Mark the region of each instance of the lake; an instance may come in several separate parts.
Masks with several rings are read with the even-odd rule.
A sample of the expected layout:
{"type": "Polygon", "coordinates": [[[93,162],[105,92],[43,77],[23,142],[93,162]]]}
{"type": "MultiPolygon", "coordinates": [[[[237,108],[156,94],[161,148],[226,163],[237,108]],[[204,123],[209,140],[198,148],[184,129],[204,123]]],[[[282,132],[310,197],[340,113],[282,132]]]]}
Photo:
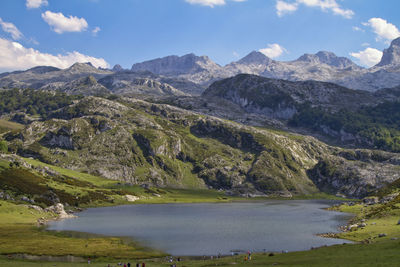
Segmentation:
{"type": "Polygon", "coordinates": [[[333,204],[333,201],[304,200],[269,200],[260,202],[177,204],[163,204],[133,205],[99,208],[88,209],[78,214],[78,218],[64,220],[49,223],[49,230],[69,230],[115,236],[128,236],[146,246],[158,249],[175,256],[183,256],[187,255],[198,256],[205,255],[230,254],[232,250],[257,252],[264,251],[280,251],[284,250],[293,251],[306,250],[318,246],[349,243],[345,240],[318,237],[317,233],[338,232],[338,227],[345,224],[352,216],[348,214],[323,210],[333,204]]]}

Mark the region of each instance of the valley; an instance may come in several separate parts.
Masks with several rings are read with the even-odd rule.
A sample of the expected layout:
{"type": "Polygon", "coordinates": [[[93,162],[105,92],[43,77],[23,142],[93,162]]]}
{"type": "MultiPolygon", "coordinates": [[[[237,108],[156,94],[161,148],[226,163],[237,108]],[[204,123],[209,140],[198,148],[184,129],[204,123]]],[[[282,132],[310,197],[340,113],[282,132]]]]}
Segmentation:
{"type": "MultiPolygon", "coordinates": [[[[105,262],[146,260],[152,266],[169,266],[164,259],[166,252],[119,235],[115,237],[69,231],[54,232],[46,230],[48,220],[71,218],[86,208],[134,205],[133,210],[153,204],[152,208],[174,207],[178,204],[210,207],[216,203],[241,207],[244,211],[276,201],[290,201],[302,199],[329,199],[339,202],[331,209],[355,214],[342,232],[318,233],[326,237],[350,240],[356,243],[323,247],[301,252],[280,253],[275,250],[255,253],[251,261],[243,262],[243,255],[210,259],[203,259],[189,256],[183,257],[185,266],[226,266],[234,264],[256,266],[280,265],[301,266],[330,266],[353,266],[365,264],[372,266],[391,266],[398,261],[399,227],[400,130],[399,125],[400,104],[399,37],[384,51],[381,62],[368,69],[358,66],[350,60],[325,51],[304,55],[293,61],[276,61],[259,52],[254,52],[235,62],[220,67],[208,57],[191,54],[183,56],[170,56],[134,64],[129,71],[117,65],[111,69],[94,67],[91,63],[76,63],[66,69],[44,66],[0,74],[0,255],[0,266],[46,266],[54,263],[30,261],[30,257],[42,260],[63,260],[58,266],[80,266],[84,263],[68,263],[65,257],[82,262],[91,256],[94,266],[104,266],[105,262]]],[[[157,238],[169,238],[160,234],[157,238]]]]}

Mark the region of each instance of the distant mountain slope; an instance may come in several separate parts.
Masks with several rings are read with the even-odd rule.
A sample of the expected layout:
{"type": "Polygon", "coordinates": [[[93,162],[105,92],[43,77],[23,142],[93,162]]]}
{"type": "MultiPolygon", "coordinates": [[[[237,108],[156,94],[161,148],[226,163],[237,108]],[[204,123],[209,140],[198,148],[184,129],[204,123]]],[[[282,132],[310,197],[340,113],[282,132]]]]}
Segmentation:
{"type": "Polygon", "coordinates": [[[365,69],[357,65],[347,58],[336,56],[333,52],[321,51],[315,54],[305,54],[296,60],[284,62],[273,60],[261,53],[254,51],[238,61],[234,62],[222,67],[213,62],[207,57],[198,57],[192,54],[186,55],[181,57],[175,56],[171,56],[167,57],[135,64],[132,66],[132,70],[146,70],[169,77],[179,77],[201,85],[206,86],[217,80],[234,76],[241,73],[259,75],[264,77],[288,80],[293,81],[302,81],[311,80],[331,82],[353,89],[371,91],[375,91],[379,89],[393,87],[400,84],[400,37],[392,42],[391,46],[385,50],[381,62],[374,67],[369,69],[365,69]]]}
{"type": "Polygon", "coordinates": [[[70,82],[55,82],[47,84],[40,88],[41,90],[56,91],[64,92],[70,94],[80,94],[88,96],[89,95],[105,95],[111,92],[105,87],[98,83],[96,79],[91,75],[90,75],[86,77],[79,78],[70,82]]]}
{"type": "MultiPolygon", "coordinates": [[[[370,91],[374,92],[380,89],[400,86],[400,38],[392,41],[389,48],[384,50],[382,61],[372,68],[366,69],[358,66],[349,59],[344,57],[338,57],[333,52],[321,51],[315,54],[305,54],[296,60],[284,62],[273,60],[261,53],[254,51],[238,61],[222,66],[218,65],[206,56],[198,56],[191,54],[180,56],[169,56],[134,64],[129,72],[117,64],[112,70],[97,69],[89,64],[77,63],[69,68],[62,70],[52,67],[40,66],[28,70],[0,74],[0,88],[31,88],[35,89],[67,87],[59,90],[68,91],[68,83],[81,78],[91,76],[98,80],[110,75],[115,77],[109,79],[118,80],[119,85],[126,88],[123,93],[130,91],[134,93],[147,93],[155,95],[182,95],[178,92],[171,89],[173,88],[185,94],[194,95],[199,95],[213,82],[240,74],[252,74],[270,78],[294,81],[304,81],[313,80],[334,83],[352,89],[370,91]],[[140,89],[140,82],[132,83],[134,77],[151,81],[145,90],[140,89]],[[153,90],[157,88],[165,88],[153,90]]],[[[115,86],[105,87],[109,90],[117,92],[115,86]]],[[[84,94],[90,93],[93,88],[88,88],[87,90],[83,90],[84,94]]]]}
{"type": "MultiPolygon", "coordinates": [[[[400,152],[400,129],[399,125],[400,117],[400,88],[382,89],[374,93],[358,90],[353,90],[331,83],[311,81],[299,82],[271,79],[253,75],[241,74],[234,77],[215,82],[203,93],[203,97],[210,103],[214,103],[221,99],[233,103],[242,108],[242,117],[249,116],[246,114],[259,114],[271,119],[279,119],[282,123],[289,122],[289,126],[308,130],[310,134],[313,132],[334,138],[338,144],[343,143],[357,147],[361,146],[382,149],[396,152],[400,152]]],[[[226,109],[234,110],[230,107],[226,109]]]]}
{"type": "Polygon", "coordinates": [[[0,87],[13,88],[29,88],[38,89],[51,83],[60,82],[65,82],[67,83],[77,79],[91,75],[96,78],[102,77],[112,73],[111,71],[101,70],[94,67],[89,63],[76,63],[68,68],[63,70],[56,68],[43,66],[37,67],[24,71],[11,73],[7,75],[0,78],[0,87]]]}
{"type": "Polygon", "coordinates": [[[361,105],[371,104],[376,102],[376,98],[370,93],[363,91],[352,90],[330,83],[313,81],[295,82],[265,78],[260,76],[244,74],[241,74],[234,77],[222,80],[214,83],[203,93],[203,97],[220,97],[238,104],[248,112],[264,114],[274,117],[285,119],[291,118],[297,111],[298,107],[302,104],[308,103],[316,107],[322,107],[326,109],[337,110],[344,108],[356,109],[361,105]]]}

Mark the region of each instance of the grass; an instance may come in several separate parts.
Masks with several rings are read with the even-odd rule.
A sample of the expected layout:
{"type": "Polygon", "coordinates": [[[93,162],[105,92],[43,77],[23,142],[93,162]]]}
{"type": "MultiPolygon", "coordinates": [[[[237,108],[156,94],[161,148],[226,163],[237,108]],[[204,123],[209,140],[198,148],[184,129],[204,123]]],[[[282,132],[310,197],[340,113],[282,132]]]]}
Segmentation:
{"type": "Polygon", "coordinates": [[[28,158],[24,158],[25,161],[34,166],[48,167],[48,168],[52,169],[61,174],[66,176],[75,178],[92,184],[96,186],[103,187],[113,186],[119,182],[107,179],[81,172],[63,168],[48,164],[42,162],[34,159],[28,158]]]}
{"type": "Polygon", "coordinates": [[[393,208],[388,211],[384,215],[380,214],[376,216],[369,217],[368,215],[372,210],[377,209],[383,211],[385,205],[379,204],[375,207],[371,206],[364,206],[361,204],[350,206],[344,205],[340,207],[340,211],[347,212],[357,214],[357,215],[353,221],[355,223],[360,222],[362,218],[365,220],[366,226],[361,228],[358,228],[352,231],[342,233],[338,235],[341,238],[347,239],[355,241],[366,242],[378,242],[389,239],[396,238],[400,239],[400,225],[397,224],[400,218],[400,204],[394,204],[393,208]],[[379,237],[379,234],[386,234],[387,236],[383,237],[379,237]]]}
{"type": "Polygon", "coordinates": [[[128,192],[141,198],[134,203],[139,204],[153,204],[176,203],[199,203],[226,202],[238,200],[245,200],[244,198],[236,197],[230,197],[226,196],[224,192],[220,192],[216,190],[200,189],[186,189],[164,188],[155,188],[145,189],[139,186],[125,186],[121,185],[113,188],[128,192]]]}
{"type": "MultiPolygon", "coordinates": [[[[391,267],[399,265],[400,255],[398,252],[400,241],[387,241],[368,245],[339,245],[321,248],[309,251],[296,252],[284,254],[276,254],[272,257],[267,254],[254,254],[251,261],[244,261],[244,255],[211,260],[192,260],[184,258],[182,262],[176,262],[177,266],[196,267],[225,266],[282,266],[301,267],[324,266],[329,267],[346,266],[350,267],[357,266],[386,266],[391,267]]],[[[74,266],[87,266],[87,263],[71,263],[35,262],[1,259],[0,257],[0,266],[25,266],[32,267],[41,266],[45,267],[56,266],[61,266],[65,267],[74,266]]],[[[108,260],[100,259],[92,262],[91,266],[106,266],[109,264],[116,267],[118,262],[129,262],[133,263],[145,261],[147,266],[152,267],[162,267],[170,266],[170,264],[161,259],[144,260],[138,261],[134,259],[116,260],[108,260]]]]}
{"type": "Polygon", "coordinates": [[[36,220],[41,217],[49,219],[53,215],[45,212],[40,212],[22,205],[18,205],[0,200],[0,254],[15,254],[46,255],[59,256],[70,255],[86,257],[137,258],[159,257],[165,254],[161,252],[155,251],[140,246],[132,242],[127,242],[120,238],[110,237],[103,237],[81,238],[72,237],[62,233],[43,231],[43,229],[35,226],[36,220]]]}
{"type": "Polygon", "coordinates": [[[17,130],[20,130],[24,128],[24,125],[17,123],[9,121],[2,119],[0,119],[0,134],[5,132],[17,130]]]}
{"type": "MultiPolygon", "coordinates": [[[[400,256],[398,252],[400,241],[391,238],[400,238],[400,226],[396,225],[400,215],[400,204],[365,207],[359,204],[353,206],[343,205],[340,210],[356,214],[355,222],[367,217],[367,227],[353,231],[339,234],[339,237],[356,241],[361,241],[366,244],[340,245],[320,248],[315,250],[271,255],[265,254],[255,254],[252,261],[244,261],[243,256],[229,257],[212,260],[197,260],[186,258],[176,266],[196,267],[217,266],[275,266],[396,266],[400,260],[400,256]],[[378,238],[380,233],[386,233],[386,237],[378,238]],[[383,210],[377,214],[374,209],[383,210]]],[[[137,259],[152,258],[145,261],[148,266],[160,267],[171,265],[160,258],[165,254],[141,246],[125,238],[89,235],[82,233],[52,232],[36,226],[37,219],[41,217],[49,218],[53,215],[31,209],[26,206],[0,200],[0,254],[22,254],[56,256],[74,255],[84,261],[90,256],[93,260],[91,266],[105,266],[109,263],[116,267],[116,262],[127,262],[136,263],[137,259]]],[[[187,203],[240,201],[245,199],[236,197],[228,197],[221,191],[203,189],[143,188],[139,186],[129,186],[87,174],[50,165],[31,159],[26,160],[31,164],[37,166],[44,166],[56,170],[68,181],[63,181],[54,178],[45,184],[70,192],[76,193],[81,187],[90,192],[96,193],[100,192],[116,194],[120,199],[114,203],[108,203],[107,205],[126,204],[123,200],[123,194],[131,194],[142,198],[134,203],[187,203]],[[68,182],[69,177],[74,177],[73,181],[68,182]]],[[[88,263],[46,262],[11,259],[0,256],[0,266],[44,266],[87,266],[88,263]]],[[[309,196],[299,196],[295,199],[333,199],[344,200],[322,193],[309,196]]],[[[8,162],[0,161],[0,172],[9,170],[8,162]]],[[[104,202],[91,202],[86,206],[93,206],[106,205],[104,202]]],[[[265,198],[258,198],[255,200],[265,200],[265,198]]]]}

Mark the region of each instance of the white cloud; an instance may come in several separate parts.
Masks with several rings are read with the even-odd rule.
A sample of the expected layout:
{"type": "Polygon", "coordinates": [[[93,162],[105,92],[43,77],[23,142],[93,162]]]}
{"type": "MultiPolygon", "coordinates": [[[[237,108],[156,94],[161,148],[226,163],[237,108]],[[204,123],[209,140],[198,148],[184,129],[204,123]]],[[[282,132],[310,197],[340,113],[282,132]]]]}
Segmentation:
{"type": "Polygon", "coordinates": [[[239,58],[240,56],[238,52],[234,51],[233,50],[233,55],[235,58],[239,58]]]}
{"type": "Polygon", "coordinates": [[[290,13],[296,11],[298,8],[298,4],[296,3],[289,3],[279,0],[276,3],[276,4],[277,15],[280,17],[288,13],[290,13]]]}
{"type": "Polygon", "coordinates": [[[105,68],[109,67],[108,63],[102,58],[97,58],[85,55],[78,52],[77,51],[69,52],[63,55],[61,54],[54,55],[47,53],[43,53],[32,48],[26,48],[17,42],[13,42],[9,40],[0,38],[0,69],[8,71],[13,70],[27,69],[36,66],[52,66],[60,68],[66,68],[77,62],[85,63],[86,62],[91,62],[96,67],[100,67],[105,68]]]}
{"type": "Polygon", "coordinates": [[[86,30],[88,26],[88,25],[87,21],[83,18],[79,18],[74,16],[65,17],[61,12],[57,13],[54,13],[50,11],[46,11],[45,13],[42,13],[42,17],[46,23],[48,23],[50,26],[55,32],[60,34],[64,32],[81,32],[86,30]]]}
{"type": "Polygon", "coordinates": [[[365,50],[357,52],[350,53],[351,56],[355,58],[359,59],[360,63],[365,66],[370,67],[374,66],[375,65],[380,62],[381,58],[382,58],[383,52],[379,50],[372,48],[369,47],[365,49],[365,50]]]}
{"type": "Polygon", "coordinates": [[[372,18],[367,22],[362,24],[365,26],[370,26],[375,34],[377,35],[377,40],[382,40],[388,43],[394,39],[400,37],[400,32],[398,28],[394,25],[381,18],[372,18]]]}
{"type": "Polygon", "coordinates": [[[357,26],[353,26],[352,28],[354,32],[355,31],[365,32],[365,30],[357,26]]]}
{"type": "Polygon", "coordinates": [[[101,31],[101,28],[99,27],[95,27],[92,31],[93,36],[97,36],[97,33],[101,31]]]}
{"type": "Polygon", "coordinates": [[[187,2],[191,4],[197,4],[205,6],[213,7],[219,5],[224,5],[226,4],[225,0],[184,0],[187,2]]]}
{"type": "Polygon", "coordinates": [[[304,5],[308,7],[318,7],[324,11],[331,11],[334,15],[339,15],[345,18],[350,18],[354,15],[353,11],[349,9],[345,9],[341,8],[339,4],[334,0],[296,0],[293,2],[286,2],[282,0],[277,0],[276,7],[277,15],[281,17],[285,14],[293,12],[297,10],[299,5],[304,5]]]}
{"type": "Polygon", "coordinates": [[[15,40],[22,38],[23,35],[13,23],[5,22],[0,18],[0,25],[3,30],[4,31],[12,35],[10,36],[15,40]]]}
{"type": "MultiPolygon", "coordinates": [[[[184,0],[188,3],[191,4],[195,4],[212,7],[220,5],[224,5],[226,4],[226,0],[184,0]]],[[[228,1],[239,2],[244,2],[248,0],[230,0],[228,1]]]]}
{"type": "Polygon", "coordinates": [[[26,0],[26,7],[29,8],[39,8],[41,6],[46,6],[48,5],[48,1],[46,0],[26,0]]]}
{"type": "Polygon", "coordinates": [[[280,45],[275,43],[276,44],[268,44],[268,47],[263,49],[258,50],[265,55],[270,58],[276,58],[280,56],[285,52],[286,52],[286,49],[281,46],[280,45]]]}

